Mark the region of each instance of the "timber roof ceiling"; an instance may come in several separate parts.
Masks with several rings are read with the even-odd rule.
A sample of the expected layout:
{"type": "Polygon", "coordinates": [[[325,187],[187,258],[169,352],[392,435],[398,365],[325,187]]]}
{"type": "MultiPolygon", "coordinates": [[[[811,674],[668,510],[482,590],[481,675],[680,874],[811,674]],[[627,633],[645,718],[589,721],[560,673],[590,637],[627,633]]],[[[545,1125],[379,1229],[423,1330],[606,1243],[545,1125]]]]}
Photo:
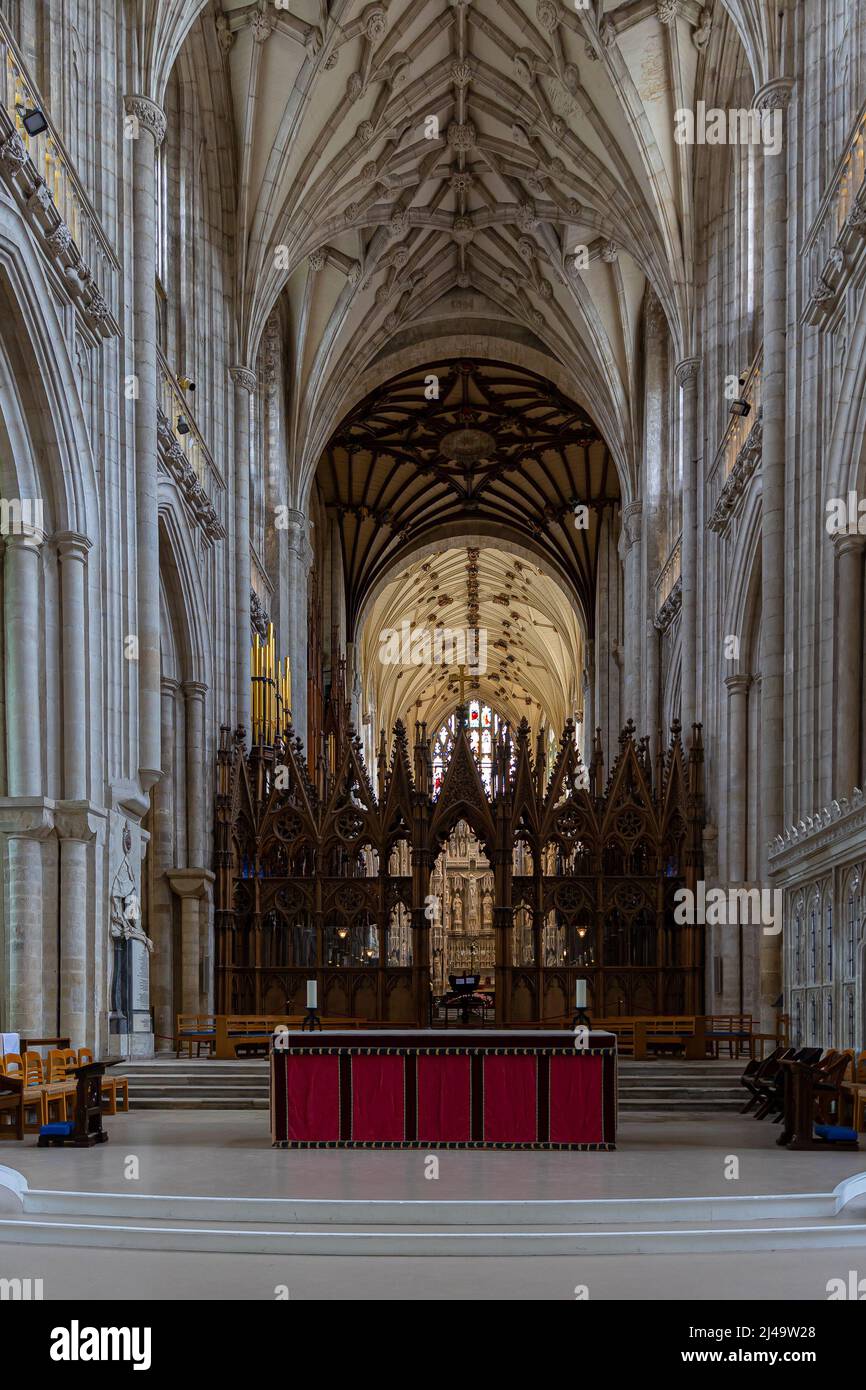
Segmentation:
{"type": "Polygon", "coordinates": [[[367,598],[420,547],[459,536],[488,538],[535,556],[567,592],[592,636],[601,516],[619,505],[618,477],[611,455],[587,414],[545,380],[528,371],[505,364],[458,359],[414,369],[381,386],[346,418],[326,449],[316,477],[322,502],[338,516],[345,568],[350,641],[367,598]],[[439,399],[426,396],[437,389],[439,399]]]}

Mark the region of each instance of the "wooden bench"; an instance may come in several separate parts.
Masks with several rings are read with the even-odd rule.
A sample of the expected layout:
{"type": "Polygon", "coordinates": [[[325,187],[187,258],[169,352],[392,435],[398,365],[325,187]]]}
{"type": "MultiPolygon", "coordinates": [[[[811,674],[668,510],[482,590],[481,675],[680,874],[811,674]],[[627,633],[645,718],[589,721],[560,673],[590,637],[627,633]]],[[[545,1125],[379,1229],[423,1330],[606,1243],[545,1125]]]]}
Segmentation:
{"type": "Polygon", "coordinates": [[[180,1058],[181,1048],[186,1044],[188,1051],[188,1055],[191,1059],[193,1042],[196,1046],[196,1056],[200,1056],[202,1045],[207,1047],[209,1055],[212,1055],[216,1042],[216,1016],[207,1014],[178,1014],[176,1018],[176,1031],[173,1039],[177,1058],[180,1058]]]}
{"type": "Polygon", "coordinates": [[[703,1016],[617,1016],[609,1018],[593,1018],[593,1028],[614,1033],[617,1037],[619,1056],[643,1060],[653,1053],[679,1053],[691,1060],[704,1058],[706,1054],[706,1022],[703,1016]]]}
{"type": "MultiPolygon", "coordinates": [[[[216,1015],[216,1058],[225,1060],[248,1056],[267,1055],[273,1040],[274,1033],[279,1029],[300,1030],[304,1021],[305,1015],[242,1016],[216,1015]]],[[[366,1020],[358,1017],[338,1016],[319,1016],[323,1030],[366,1027],[366,1020]]]]}
{"type": "Polygon", "coordinates": [[[690,1061],[706,1058],[706,1023],[703,1016],[660,1016],[634,1019],[634,1059],[645,1060],[650,1053],[663,1053],[680,1054],[690,1061]]]}
{"type": "Polygon", "coordinates": [[[750,1058],[754,1058],[753,1019],[751,1014],[720,1014],[706,1016],[706,1037],[708,1049],[713,1057],[718,1058],[721,1046],[727,1045],[729,1056],[739,1059],[742,1048],[746,1048],[750,1058]]]}

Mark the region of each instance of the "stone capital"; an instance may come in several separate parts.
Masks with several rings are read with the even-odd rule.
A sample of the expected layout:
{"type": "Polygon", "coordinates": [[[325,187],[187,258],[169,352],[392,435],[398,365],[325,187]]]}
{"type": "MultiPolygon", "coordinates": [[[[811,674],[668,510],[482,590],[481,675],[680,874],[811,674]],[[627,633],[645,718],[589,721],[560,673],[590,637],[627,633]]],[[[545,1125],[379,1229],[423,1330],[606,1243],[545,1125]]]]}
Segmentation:
{"type": "Polygon", "coordinates": [[[679,386],[684,388],[689,383],[696,380],[700,369],[701,361],[700,357],[689,357],[676,364],[675,369],[676,380],[679,386]]]}
{"type": "Polygon", "coordinates": [[[255,371],[247,366],[236,365],[229,368],[229,374],[232,381],[235,386],[246,391],[250,394],[254,393],[257,387],[257,376],[255,371]]]}
{"type": "Polygon", "coordinates": [[[88,843],[97,839],[101,842],[104,838],[106,819],[105,812],[94,807],[88,802],[59,803],[55,811],[55,827],[58,839],[88,843]]]}
{"type": "Polygon", "coordinates": [[[832,539],[836,557],[840,558],[851,553],[862,555],[866,546],[866,536],[857,533],[853,535],[844,531],[833,534],[832,539]]]}
{"type": "Polygon", "coordinates": [[[26,838],[40,840],[47,838],[54,831],[54,804],[42,797],[0,797],[0,832],[11,838],[26,838]]]}
{"type": "Polygon", "coordinates": [[[89,538],[76,532],[65,531],[56,533],[53,537],[53,542],[61,559],[73,559],[85,563],[88,553],[92,548],[92,543],[89,538]]]}
{"type": "Polygon", "coordinates": [[[753,681],[752,674],[736,674],[726,677],[724,682],[730,697],[747,693],[753,681]]]}
{"type": "Polygon", "coordinates": [[[211,886],[215,879],[215,875],[212,871],[201,868],[186,868],[182,869],[167,870],[166,876],[171,888],[181,899],[188,898],[200,899],[209,895],[211,886]]]}
{"type": "Polygon", "coordinates": [[[138,94],[124,96],[124,108],[127,115],[135,117],[141,126],[151,134],[157,147],[161,144],[165,137],[167,126],[166,116],[161,107],[145,96],[138,94]]]}
{"type": "Polygon", "coordinates": [[[185,697],[189,700],[198,699],[204,699],[208,689],[207,685],[202,682],[194,680],[190,680],[182,683],[181,688],[185,697]]]}
{"type": "Polygon", "coordinates": [[[45,540],[45,533],[37,527],[23,522],[20,529],[2,534],[2,539],[5,543],[6,550],[28,551],[38,555],[45,540]]]}
{"type": "Polygon", "coordinates": [[[777,109],[786,110],[790,101],[794,85],[793,80],[788,78],[777,78],[768,82],[756,91],[752,104],[754,109],[760,112],[770,111],[777,109]]]}
{"type": "Polygon", "coordinates": [[[622,509],[621,520],[625,546],[628,551],[639,542],[641,536],[643,504],[641,500],[635,500],[626,504],[622,509]]]}

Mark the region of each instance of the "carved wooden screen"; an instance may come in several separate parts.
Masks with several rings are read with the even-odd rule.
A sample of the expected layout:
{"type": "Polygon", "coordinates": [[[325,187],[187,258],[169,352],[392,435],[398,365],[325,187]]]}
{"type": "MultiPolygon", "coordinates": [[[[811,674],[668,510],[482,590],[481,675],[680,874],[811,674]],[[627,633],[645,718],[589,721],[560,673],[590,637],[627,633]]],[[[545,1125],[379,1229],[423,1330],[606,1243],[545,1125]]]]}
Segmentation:
{"type": "Polygon", "coordinates": [[[681,886],[694,888],[702,870],[702,749],[698,725],[687,757],[675,725],[669,747],[651,760],[646,739],[637,744],[631,725],[621,735],[619,754],[605,786],[599,736],[589,770],[581,765],[572,725],[567,726],[551,769],[541,739],[533,759],[525,722],[512,740],[504,729],[495,747],[490,789],[484,786],[464,725],[458,722],[449,761],[434,790],[431,741],[418,724],[411,765],[405,730],[398,723],[389,757],[381,740],[375,793],[351,731],[331,733],[319,787],[313,786],[297,739],[246,750],[224,730],[218,761],[216,884],[216,1000],[220,1013],[301,1013],[307,979],[317,979],[322,1012],[384,1022],[427,1024],[431,1015],[429,886],[436,857],[457,822],[465,821],[484,847],[494,881],[493,925],[496,944],[496,1020],[501,1022],[570,1019],[577,979],[586,979],[591,1013],[601,1016],[701,1011],[703,994],[702,929],[674,925],[674,892],[681,886]]]}

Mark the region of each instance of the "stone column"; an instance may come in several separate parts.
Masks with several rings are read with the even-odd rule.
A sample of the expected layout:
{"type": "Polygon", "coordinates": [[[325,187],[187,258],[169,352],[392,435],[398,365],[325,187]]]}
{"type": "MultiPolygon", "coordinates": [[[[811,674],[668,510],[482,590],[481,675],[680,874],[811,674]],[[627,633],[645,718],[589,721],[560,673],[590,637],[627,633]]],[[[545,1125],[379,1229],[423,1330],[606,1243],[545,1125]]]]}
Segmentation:
{"type": "MultiPolygon", "coordinates": [[[[43,701],[36,620],[41,610],[41,534],[30,527],[24,532],[6,536],[4,564],[5,698],[7,717],[7,782],[9,798],[38,801],[42,798],[42,743],[41,712],[43,701]]],[[[39,839],[28,833],[33,814],[21,818],[21,833],[10,832],[8,843],[8,901],[7,946],[10,1011],[6,1026],[23,1033],[42,1033],[42,854],[39,839]]]]}
{"type": "Polygon", "coordinates": [[[186,759],[187,859],[190,867],[203,867],[206,855],[206,799],[204,779],[205,734],[205,697],[207,687],[202,683],[191,681],[182,685],[186,703],[186,759]]]}
{"type": "Polygon", "coordinates": [[[173,980],[173,902],[168,875],[176,863],[175,824],[175,720],[178,683],[173,679],[164,676],[161,683],[161,698],[162,778],[154,792],[154,799],[150,853],[152,857],[150,924],[149,932],[154,943],[151,959],[151,996],[154,1009],[154,1031],[158,1035],[157,1048],[170,1046],[163,1041],[173,1034],[175,1006],[173,980]]]}
{"type": "Polygon", "coordinates": [[[659,706],[659,634],[655,625],[656,611],[656,582],[664,556],[660,551],[663,530],[661,523],[663,486],[662,461],[669,452],[667,420],[668,387],[666,379],[669,347],[666,316],[655,293],[648,289],[645,305],[646,350],[644,404],[644,460],[642,490],[643,511],[642,578],[643,589],[644,653],[642,672],[644,707],[642,712],[643,728],[639,730],[650,737],[650,749],[655,757],[660,719],[659,706]]]}
{"type": "MultiPolygon", "coordinates": [[[[783,829],[784,806],[785,517],[787,261],[787,123],[784,115],[790,98],[791,82],[781,79],[767,84],[755,95],[754,106],[760,112],[778,112],[784,128],[781,149],[774,154],[770,143],[764,145],[763,234],[763,319],[761,507],[762,608],[761,621],[761,886],[771,887],[768,857],[768,845],[783,829]]],[[[761,1023],[764,1030],[772,1028],[775,1018],[774,1004],[782,987],[781,933],[777,936],[761,935],[761,1023]]]]}
{"type": "Polygon", "coordinates": [[[727,815],[727,877],[731,883],[743,883],[746,876],[747,785],[748,767],[748,697],[752,679],[750,675],[736,675],[725,678],[728,695],[728,756],[726,795],[727,815]]]}
{"type": "Polygon", "coordinates": [[[289,608],[290,658],[292,685],[292,713],[295,732],[302,740],[307,754],[307,674],[309,617],[308,610],[308,576],[313,553],[308,538],[308,522],[305,514],[297,509],[288,512],[289,608]]]}
{"type": "Polygon", "coordinates": [[[229,369],[234,388],[234,482],[235,602],[236,639],[235,672],[237,724],[246,731],[248,743],[251,743],[250,700],[250,665],[251,629],[250,612],[251,590],[250,527],[250,446],[251,398],[257,384],[256,371],[244,366],[235,366],[229,369]]]}
{"type": "Polygon", "coordinates": [[[200,911],[202,899],[207,899],[215,876],[211,871],[195,868],[172,871],[168,876],[172,889],[181,898],[181,994],[180,1011],[190,1013],[199,1012],[201,1000],[200,975],[200,911]]]}
{"type": "Polygon", "coordinates": [[[159,395],[155,285],[157,258],[156,227],[156,152],[166,133],[166,120],[162,109],[143,95],[125,97],[126,115],[137,122],[132,144],[133,211],[133,292],[134,369],[137,382],[135,422],[137,596],[139,778],[146,791],[158,781],[160,774],[160,683],[161,675],[158,520],[157,501],[157,411],[159,395]]]}
{"type": "Polygon", "coordinates": [[[622,708],[622,721],[633,720],[640,736],[641,712],[640,703],[641,653],[641,614],[642,502],[634,501],[623,507],[621,539],[624,565],[624,694],[622,708]]]}
{"type": "MultiPolygon", "coordinates": [[[[60,559],[63,741],[63,793],[65,802],[85,802],[88,794],[87,759],[88,755],[86,609],[86,558],[91,544],[86,537],[69,532],[54,537],[60,559]]],[[[89,972],[88,957],[88,844],[93,837],[86,828],[77,824],[82,818],[75,815],[60,837],[59,886],[60,942],[60,1026],[76,1048],[93,1041],[88,1024],[87,993],[89,972]]]]}
{"type": "Polygon", "coordinates": [[[863,579],[866,536],[842,534],[836,537],[837,580],[835,602],[836,626],[836,690],[834,724],[834,771],[833,788],[835,796],[849,795],[855,785],[862,786],[860,761],[861,747],[863,640],[863,579]]]}
{"type": "Polygon", "coordinates": [[[588,769],[592,756],[596,720],[595,691],[595,640],[589,639],[586,645],[584,680],[584,708],[582,748],[581,754],[584,764],[588,769]]]}
{"type": "Polygon", "coordinates": [[[701,359],[694,357],[681,361],[675,368],[676,378],[682,392],[681,410],[682,476],[682,540],[681,555],[682,603],[680,623],[681,673],[681,719],[684,739],[691,738],[691,727],[698,717],[697,660],[698,624],[698,550],[697,539],[698,481],[697,385],[701,359]]]}
{"type": "Polygon", "coordinates": [[[63,735],[63,794],[65,800],[77,801],[86,799],[88,794],[87,760],[88,755],[86,605],[86,559],[92,543],[84,536],[65,531],[54,538],[60,559],[63,735]]]}
{"type": "MultiPolygon", "coordinates": [[[[61,1032],[69,1035],[71,1047],[93,1045],[93,1029],[88,1027],[87,993],[93,966],[88,957],[87,923],[88,919],[88,845],[93,836],[84,825],[71,824],[65,829],[58,823],[60,861],[59,906],[60,950],[59,975],[61,1032]]],[[[77,816],[73,819],[80,822],[87,817],[77,816]]]]}
{"type": "Polygon", "coordinates": [[[655,757],[661,716],[659,706],[659,673],[660,651],[659,634],[653,617],[648,617],[646,623],[646,638],[645,642],[646,662],[644,674],[645,696],[645,728],[643,732],[650,737],[650,748],[654,759],[655,757]]]}

